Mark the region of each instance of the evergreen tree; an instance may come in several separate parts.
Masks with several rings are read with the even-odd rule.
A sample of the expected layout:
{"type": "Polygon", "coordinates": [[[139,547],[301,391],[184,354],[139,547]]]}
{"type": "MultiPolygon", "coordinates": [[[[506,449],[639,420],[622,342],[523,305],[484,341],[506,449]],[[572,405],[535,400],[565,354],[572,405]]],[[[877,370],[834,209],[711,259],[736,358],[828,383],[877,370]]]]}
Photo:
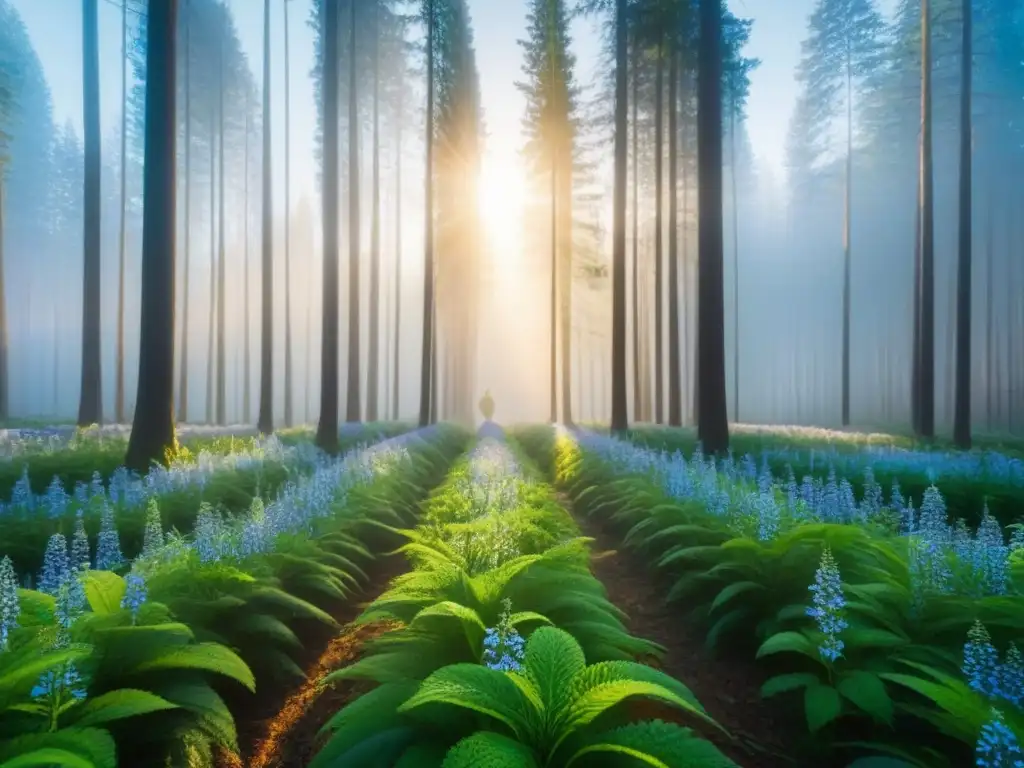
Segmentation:
{"type": "MultiPolygon", "coordinates": [[[[534,206],[530,217],[544,216],[550,227],[551,280],[550,371],[551,418],[558,421],[556,350],[561,341],[562,422],[572,422],[571,391],[571,326],[572,316],[574,179],[578,154],[576,144],[579,90],[574,78],[575,58],[570,49],[568,5],[564,0],[532,0],[528,8],[526,39],[519,42],[524,54],[524,80],[516,84],[527,100],[523,124],[527,141],[523,154],[534,186],[539,189],[547,179],[550,193],[537,197],[547,203],[534,206]]],[[[536,219],[528,229],[542,232],[545,224],[536,219]]]]}
{"type": "Polygon", "coordinates": [[[809,36],[804,42],[798,78],[820,117],[834,118],[845,104],[845,123],[846,149],[843,241],[842,363],[841,404],[843,426],[850,424],[850,353],[851,291],[850,276],[852,255],[851,240],[854,105],[864,86],[865,81],[881,63],[883,22],[872,0],[819,0],[809,21],[809,36]]]}

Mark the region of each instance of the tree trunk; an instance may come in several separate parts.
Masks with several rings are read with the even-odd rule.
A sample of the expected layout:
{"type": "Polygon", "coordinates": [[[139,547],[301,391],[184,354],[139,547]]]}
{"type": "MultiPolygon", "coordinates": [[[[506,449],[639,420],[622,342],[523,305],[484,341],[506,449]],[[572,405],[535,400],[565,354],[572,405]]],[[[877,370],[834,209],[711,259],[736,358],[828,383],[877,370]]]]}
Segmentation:
{"type": "Polygon", "coordinates": [[[628,426],[626,387],[625,226],[626,195],[627,87],[627,0],[616,0],[616,31],[615,116],[613,236],[612,301],[611,428],[615,432],[624,433],[628,426]]]}
{"type": "Polygon", "coordinates": [[[216,423],[222,426],[226,424],[226,367],[225,288],[226,276],[225,272],[226,248],[225,242],[226,222],[225,212],[224,127],[223,48],[227,29],[222,29],[219,50],[219,86],[218,132],[219,136],[218,179],[218,256],[217,279],[217,352],[216,387],[216,423]]]}
{"type": "Polygon", "coordinates": [[[263,77],[263,97],[262,178],[262,251],[261,278],[262,282],[260,400],[257,428],[261,434],[270,434],[273,430],[273,220],[271,116],[270,82],[271,78],[270,55],[270,0],[264,0],[263,77]]]}
{"type": "Polygon", "coordinates": [[[655,175],[654,290],[655,294],[654,313],[655,423],[664,424],[664,385],[663,296],[664,288],[663,265],[663,150],[664,132],[663,119],[664,63],[662,47],[660,41],[656,51],[655,99],[655,135],[654,166],[655,175]]]}
{"type": "Polygon", "coordinates": [[[127,122],[127,29],[127,0],[122,0],[121,59],[121,99],[120,188],[118,288],[115,365],[115,423],[125,424],[124,397],[124,325],[125,303],[125,238],[126,232],[127,122]]]}
{"type": "Polygon", "coordinates": [[[850,335],[851,327],[851,227],[852,205],[852,134],[853,130],[852,101],[853,96],[851,51],[847,40],[845,69],[846,67],[847,146],[845,169],[843,251],[844,259],[842,312],[841,411],[841,422],[844,427],[850,425],[850,405],[851,341],[850,335]]]}
{"type": "Polygon", "coordinates": [[[402,172],[402,134],[404,79],[399,79],[395,119],[396,130],[395,143],[395,265],[394,290],[395,294],[394,325],[393,375],[392,396],[392,418],[398,421],[400,404],[400,369],[402,280],[402,172]]]}
{"type": "Polygon", "coordinates": [[[212,101],[210,105],[209,162],[210,188],[209,201],[209,248],[210,252],[208,320],[206,382],[205,421],[207,425],[212,424],[214,419],[215,324],[216,314],[216,163],[216,132],[215,107],[212,101]]]}
{"type": "Polygon", "coordinates": [[[168,0],[150,5],[147,34],[144,189],[139,370],[135,413],[125,461],[128,468],[144,473],[154,461],[164,462],[167,449],[174,445],[173,382],[174,352],[176,188],[175,181],[176,151],[176,58],[177,0],[168,0]]]}
{"type": "Polygon", "coordinates": [[[9,417],[9,371],[8,364],[9,342],[9,333],[7,321],[5,267],[4,241],[5,221],[5,189],[3,163],[0,159],[0,421],[6,421],[9,417]]]}
{"type": "Polygon", "coordinates": [[[290,74],[288,10],[289,0],[284,0],[283,6],[284,58],[284,208],[285,300],[284,422],[286,427],[293,427],[293,350],[291,301],[292,295],[291,287],[290,226],[292,211],[290,205],[290,74]]]}
{"type": "Polygon", "coordinates": [[[372,186],[372,215],[371,219],[369,325],[366,421],[378,421],[380,338],[381,251],[380,236],[381,203],[380,191],[379,48],[380,25],[379,12],[379,2],[374,2],[373,47],[373,107],[372,186]]]}
{"type": "Polygon", "coordinates": [[[632,330],[633,356],[633,418],[637,421],[642,420],[642,411],[643,405],[641,379],[640,344],[639,277],[639,166],[638,135],[639,131],[638,112],[639,55],[637,41],[634,33],[632,44],[630,67],[632,119],[632,164],[633,168],[632,183],[632,330]]]}
{"type": "Polygon", "coordinates": [[[739,272],[738,213],[736,141],[736,107],[734,98],[731,94],[730,103],[730,172],[732,209],[731,213],[733,242],[733,332],[734,336],[733,357],[733,384],[734,392],[733,409],[734,407],[733,420],[738,423],[740,419],[740,331],[739,272]]]}
{"type": "Polygon", "coordinates": [[[322,317],[320,407],[316,444],[328,453],[337,453],[339,447],[338,424],[339,311],[338,306],[339,290],[338,185],[338,53],[339,11],[336,3],[328,2],[323,4],[324,39],[321,65],[323,110],[322,236],[323,242],[322,317]]]}
{"type": "Polygon", "coordinates": [[[922,196],[922,271],[921,321],[920,422],[919,429],[921,437],[934,438],[934,396],[935,382],[934,345],[934,217],[933,194],[932,127],[932,72],[930,0],[921,0],[922,66],[921,109],[921,152],[920,165],[922,196]]]}
{"type": "Polygon", "coordinates": [[[963,450],[971,447],[971,368],[972,228],[972,127],[971,111],[972,91],[972,0],[962,0],[961,96],[960,113],[959,223],[958,242],[956,328],[956,384],[953,437],[955,445],[963,450]]]}
{"type": "Polygon", "coordinates": [[[913,282],[913,308],[911,392],[911,421],[914,432],[920,433],[921,357],[921,301],[922,237],[922,191],[920,174],[916,182],[917,194],[915,213],[914,271],[913,282]]]}
{"type": "Polygon", "coordinates": [[[419,424],[422,428],[431,423],[431,371],[434,338],[432,325],[434,298],[434,264],[433,241],[434,234],[433,191],[434,97],[434,0],[427,0],[427,47],[426,86],[427,96],[425,122],[426,162],[425,183],[424,286],[419,424]]]}
{"type": "Polygon", "coordinates": [[[994,212],[996,196],[990,193],[987,209],[986,254],[986,276],[985,309],[986,314],[985,327],[986,391],[985,395],[986,413],[986,429],[990,431],[993,429],[995,412],[993,408],[994,374],[994,242],[995,235],[994,212]]]}
{"type": "Polygon", "coordinates": [[[725,375],[723,278],[722,165],[722,124],[721,85],[722,63],[722,0],[700,0],[700,24],[698,62],[698,127],[699,222],[698,323],[699,396],[697,417],[699,438],[708,454],[727,450],[729,443],[725,375]]]}
{"type": "Polygon", "coordinates": [[[244,335],[242,401],[243,423],[249,424],[252,417],[251,410],[251,339],[250,286],[250,235],[249,230],[250,222],[249,199],[250,164],[250,105],[247,91],[246,104],[244,152],[244,169],[243,195],[244,199],[243,230],[243,288],[244,292],[243,303],[243,323],[244,335]]]}
{"type": "Polygon", "coordinates": [[[668,281],[669,299],[668,314],[669,328],[668,351],[669,364],[668,379],[668,424],[678,428],[682,423],[682,401],[680,375],[679,277],[678,250],[678,175],[679,161],[677,112],[678,104],[679,55],[674,42],[670,54],[668,93],[669,175],[669,202],[668,281]]]}
{"type": "Polygon", "coordinates": [[[190,313],[189,305],[191,224],[191,147],[192,143],[191,124],[191,26],[189,0],[184,0],[184,28],[185,34],[184,57],[184,73],[185,77],[184,96],[184,239],[183,247],[184,261],[181,331],[181,350],[179,370],[179,379],[178,420],[184,423],[188,422],[189,324],[190,313]]]}
{"type": "Polygon", "coordinates": [[[357,89],[357,75],[358,63],[356,55],[356,2],[352,2],[350,22],[350,66],[348,115],[349,139],[349,284],[348,355],[346,403],[346,422],[359,422],[361,418],[360,395],[360,366],[361,362],[360,341],[360,223],[359,190],[359,123],[357,89]]]}
{"type": "MultiPolygon", "coordinates": [[[[558,285],[557,208],[557,162],[553,136],[551,136],[550,191],[549,201],[550,209],[550,241],[549,245],[550,255],[549,330],[549,421],[553,424],[558,423],[557,374],[557,338],[558,318],[557,305],[558,285]]],[[[554,68],[552,64],[552,89],[554,78],[554,68]]]]}
{"type": "Polygon", "coordinates": [[[100,423],[102,419],[101,313],[101,156],[98,21],[98,0],[83,0],[82,8],[83,60],[84,195],[83,226],[83,248],[84,254],[83,287],[82,361],[80,399],[77,424],[81,426],[100,423]]]}

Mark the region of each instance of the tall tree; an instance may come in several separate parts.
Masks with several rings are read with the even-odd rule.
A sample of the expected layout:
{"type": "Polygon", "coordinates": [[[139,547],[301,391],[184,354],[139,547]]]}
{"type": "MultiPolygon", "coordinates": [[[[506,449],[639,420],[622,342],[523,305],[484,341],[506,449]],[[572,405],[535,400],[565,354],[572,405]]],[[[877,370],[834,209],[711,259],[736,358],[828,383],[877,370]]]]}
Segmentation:
{"type": "Polygon", "coordinates": [[[840,105],[840,94],[844,94],[845,107],[846,151],[843,234],[843,268],[841,405],[843,426],[850,424],[851,238],[854,103],[860,85],[880,64],[881,36],[884,26],[873,0],[819,0],[810,18],[810,35],[804,43],[798,76],[824,116],[830,118],[838,112],[840,105]]]}
{"type": "Polygon", "coordinates": [[[243,214],[243,337],[243,385],[242,401],[243,423],[249,424],[252,416],[251,409],[251,323],[250,300],[251,296],[250,281],[250,234],[249,229],[250,221],[249,198],[250,168],[250,149],[251,129],[249,107],[250,90],[246,90],[246,111],[244,149],[243,214]]]}
{"type": "Polygon", "coordinates": [[[82,0],[83,67],[83,118],[85,157],[84,174],[84,211],[83,244],[84,251],[82,353],[81,383],[78,424],[84,426],[100,422],[102,418],[101,315],[101,157],[98,19],[98,0],[82,0]]]}
{"type": "Polygon", "coordinates": [[[128,0],[122,0],[121,55],[121,99],[120,190],[119,233],[118,287],[115,365],[115,421],[119,424],[125,423],[124,396],[124,341],[126,226],[128,202],[126,192],[127,170],[127,126],[128,104],[127,70],[128,60],[128,0]]]}
{"type": "Polygon", "coordinates": [[[971,371],[972,253],[972,121],[971,115],[973,50],[972,45],[972,0],[961,0],[961,93],[960,116],[959,216],[956,309],[956,345],[954,441],[959,448],[968,449],[971,443],[971,371]]]}
{"type": "Polygon", "coordinates": [[[402,136],[404,92],[405,87],[404,72],[405,66],[404,61],[399,65],[394,121],[395,125],[395,231],[394,293],[395,291],[394,327],[393,372],[391,419],[399,419],[400,399],[400,370],[402,279],[402,229],[403,225],[402,214],[402,155],[403,151],[402,136]]]}
{"type": "Polygon", "coordinates": [[[288,6],[291,0],[283,0],[284,64],[284,153],[284,210],[285,294],[285,360],[284,383],[284,422],[286,427],[293,426],[293,364],[291,296],[291,245],[290,226],[292,213],[290,203],[290,88],[288,6]]]}
{"type": "Polygon", "coordinates": [[[357,87],[358,69],[356,54],[357,25],[356,2],[351,3],[349,54],[350,59],[348,104],[349,194],[349,289],[348,354],[346,400],[346,422],[357,422],[361,420],[360,394],[360,368],[361,358],[360,335],[360,297],[361,293],[360,262],[359,138],[358,91],[357,87]]]}
{"type": "Polygon", "coordinates": [[[323,163],[322,188],[322,213],[321,217],[323,249],[321,364],[320,409],[316,441],[320,448],[331,453],[337,453],[339,443],[338,422],[339,311],[338,262],[339,243],[338,232],[338,85],[338,58],[339,14],[337,2],[325,2],[320,8],[324,32],[320,60],[323,127],[322,151],[323,163]]]}
{"type": "Polygon", "coordinates": [[[424,241],[424,289],[420,386],[419,425],[424,427],[431,423],[432,378],[431,374],[434,352],[433,318],[434,314],[434,208],[433,202],[434,98],[435,0],[423,0],[422,9],[426,26],[426,72],[425,159],[426,163],[424,212],[425,218],[424,241]]]}
{"type": "Polygon", "coordinates": [[[264,434],[270,434],[273,430],[273,215],[271,133],[270,87],[270,0],[264,0],[263,75],[263,95],[262,190],[262,261],[261,266],[262,294],[260,390],[260,402],[257,429],[264,434]]]}
{"type": "Polygon", "coordinates": [[[723,271],[722,67],[722,0],[700,0],[698,59],[698,111],[697,122],[699,205],[698,330],[698,436],[707,452],[716,453],[727,449],[729,441],[725,371],[723,271]]]}
{"type": "Polygon", "coordinates": [[[372,209],[371,219],[369,321],[366,419],[371,422],[378,420],[380,336],[380,281],[381,265],[380,230],[381,210],[380,187],[380,56],[381,16],[380,0],[376,0],[373,4],[371,40],[372,44],[373,115],[371,201],[372,209]]]}
{"type": "Polygon", "coordinates": [[[669,197],[668,206],[669,215],[668,270],[668,318],[669,328],[668,351],[668,424],[677,427],[682,426],[682,405],[680,339],[678,236],[678,207],[677,203],[679,159],[678,140],[678,85],[681,53],[676,33],[669,37],[668,128],[669,197]]]}
{"type": "Polygon", "coordinates": [[[921,259],[920,282],[916,289],[920,292],[920,320],[918,393],[919,413],[919,433],[922,437],[929,438],[934,436],[934,365],[934,221],[932,131],[932,86],[931,23],[930,0],[921,0],[921,142],[919,166],[921,198],[921,259]]]}
{"type": "Polygon", "coordinates": [[[612,286],[611,430],[624,433],[628,425],[626,381],[625,233],[627,133],[627,0],[615,0],[615,115],[612,286]]]}
{"type": "Polygon", "coordinates": [[[216,310],[217,314],[216,391],[216,423],[222,426],[226,424],[226,262],[225,171],[225,61],[224,50],[229,25],[227,8],[225,4],[224,9],[224,24],[219,36],[218,55],[218,90],[219,94],[218,117],[218,138],[219,142],[218,169],[218,245],[216,282],[217,290],[216,310]]]}
{"type": "Polygon", "coordinates": [[[165,460],[167,449],[174,445],[173,381],[174,363],[175,254],[176,188],[175,181],[176,97],[176,66],[177,0],[151,3],[146,24],[147,30],[144,191],[141,324],[138,387],[135,414],[125,461],[125,465],[138,471],[146,471],[152,462],[165,460]]]}
{"type": "Polygon", "coordinates": [[[191,78],[192,60],[190,0],[184,0],[184,77],[184,200],[184,241],[183,245],[184,257],[181,332],[181,348],[179,370],[178,418],[181,422],[188,422],[189,388],[189,340],[190,332],[189,321],[191,221],[191,157],[192,135],[191,102],[191,78]]]}

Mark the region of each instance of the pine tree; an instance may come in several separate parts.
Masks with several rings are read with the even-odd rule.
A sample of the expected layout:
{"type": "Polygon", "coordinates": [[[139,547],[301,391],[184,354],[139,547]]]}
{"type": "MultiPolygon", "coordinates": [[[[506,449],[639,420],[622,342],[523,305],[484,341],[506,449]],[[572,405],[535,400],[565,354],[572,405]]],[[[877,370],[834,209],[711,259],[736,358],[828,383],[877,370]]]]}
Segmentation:
{"type": "Polygon", "coordinates": [[[804,43],[798,77],[820,116],[831,119],[839,113],[841,105],[845,105],[846,156],[843,237],[842,369],[841,419],[844,426],[850,424],[850,363],[851,273],[852,251],[851,241],[854,104],[862,92],[865,80],[881,64],[883,23],[873,0],[819,0],[809,21],[809,35],[804,43]]]}

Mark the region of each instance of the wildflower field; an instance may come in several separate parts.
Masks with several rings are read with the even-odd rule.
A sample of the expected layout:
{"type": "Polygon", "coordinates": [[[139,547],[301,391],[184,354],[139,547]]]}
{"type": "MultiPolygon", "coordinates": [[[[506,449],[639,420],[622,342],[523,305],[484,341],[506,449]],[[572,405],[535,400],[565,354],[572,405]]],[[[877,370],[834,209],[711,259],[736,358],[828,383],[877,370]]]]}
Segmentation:
{"type": "Polygon", "coordinates": [[[505,431],[488,421],[476,435],[449,424],[420,429],[395,423],[344,426],[339,456],[321,455],[302,430],[267,438],[241,432],[185,432],[170,464],[138,477],[118,466],[126,438],[115,431],[10,433],[0,441],[0,768],[154,766],[519,768],[569,766],[944,768],[1021,768],[1024,733],[1024,506],[1024,464],[1012,448],[994,445],[968,454],[921,448],[881,436],[739,431],[730,457],[707,457],[683,430],[640,429],[619,437],[596,430],[527,426],[505,431]]]}

